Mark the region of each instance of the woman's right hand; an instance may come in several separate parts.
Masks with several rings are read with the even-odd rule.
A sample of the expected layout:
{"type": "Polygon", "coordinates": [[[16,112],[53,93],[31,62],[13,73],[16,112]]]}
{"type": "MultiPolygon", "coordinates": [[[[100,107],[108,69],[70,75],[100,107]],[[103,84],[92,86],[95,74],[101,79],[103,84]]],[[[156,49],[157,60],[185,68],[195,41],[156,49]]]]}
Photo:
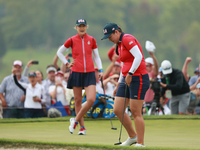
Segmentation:
{"type": "Polygon", "coordinates": [[[125,77],[125,82],[129,87],[132,80],[132,75],[127,74],[126,79],[125,77]]]}

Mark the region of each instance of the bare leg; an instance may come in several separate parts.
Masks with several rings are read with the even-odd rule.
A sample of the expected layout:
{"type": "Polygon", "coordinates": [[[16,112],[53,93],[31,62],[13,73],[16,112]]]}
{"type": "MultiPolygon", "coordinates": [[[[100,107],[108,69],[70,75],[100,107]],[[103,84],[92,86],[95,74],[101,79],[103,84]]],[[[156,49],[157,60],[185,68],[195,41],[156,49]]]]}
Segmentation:
{"type": "Polygon", "coordinates": [[[142,117],[142,112],[143,100],[139,100],[131,99],[130,102],[130,107],[133,117],[135,125],[136,132],[137,134],[137,143],[144,145],[144,138],[145,126],[143,116],[142,117]]]}
{"type": "MultiPolygon", "coordinates": [[[[82,102],[82,98],[81,96],[81,100],[80,104],[78,104],[77,112],[76,116],[75,121],[79,121],[81,126],[84,125],[83,121],[83,117],[92,106],[94,104],[96,97],[96,87],[95,85],[91,85],[87,87],[85,87],[85,89],[87,101],[83,106],[82,108],[81,106],[82,102]]],[[[75,103],[75,108],[76,106],[76,105],[75,103]]],[[[74,102],[76,103],[76,101],[74,102]]]]}
{"type": "MultiPolygon", "coordinates": [[[[125,128],[130,138],[132,138],[136,136],[136,134],[133,127],[131,118],[129,117],[127,113],[124,112],[123,111],[125,98],[121,97],[115,97],[114,106],[114,112],[116,116],[117,114],[118,120],[119,118],[120,122],[122,122],[122,118],[123,112],[124,114],[123,121],[123,125],[125,128]]],[[[127,107],[129,102],[129,99],[126,99],[126,103],[125,107],[127,107]]]]}
{"type": "Polygon", "coordinates": [[[79,120],[77,120],[77,115],[81,109],[82,105],[81,107],[82,101],[82,87],[73,87],[74,97],[75,103],[75,107],[76,117],[75,121],[78,121],[80,123],[80,126],[84,126],[84,120],[82,116],[79,120]]]}

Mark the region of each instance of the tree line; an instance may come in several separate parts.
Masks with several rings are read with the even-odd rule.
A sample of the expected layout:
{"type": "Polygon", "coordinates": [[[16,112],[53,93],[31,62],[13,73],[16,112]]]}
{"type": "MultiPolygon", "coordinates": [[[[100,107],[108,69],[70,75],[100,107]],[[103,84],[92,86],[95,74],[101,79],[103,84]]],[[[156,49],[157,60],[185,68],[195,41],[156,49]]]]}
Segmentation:
{"type": "Polygon", "coordinates": [[[4,54],[11,49],[25,49],[30,47],[36,49],[39,47],[45,47],[46,51],[48,51],[53,47],[57,47],[65,42],[65,40],[76,33],[74,29],[76,19],[81,18],[85,18],[88,22],[89,26],[88,33],[89,34],[95,37],[99,46],[112,46],[108,41],[101,41],[103,26],[107,23],[114,22],[121,26],[123,32],[133,34],[142,44],[143,49],[146,40],[150,40],[156,45],[157,49],[156,55],[160,61],[164,59],[168,59],[178,67],[182,65],[187,56],[191,56],[193,59],[192,64],[196,67],[199,63],[199,55],[197,52],[200,47],[200,42],[198,41],[200,38],[200,13],[198,13],[198,8],[200,5],[200,0],[195,0],[191,1],[185,0],[162,0],[164,1],[156,0],[75,0],[37,0],[0,0],[0,55],[2,58],[4,54]]]}

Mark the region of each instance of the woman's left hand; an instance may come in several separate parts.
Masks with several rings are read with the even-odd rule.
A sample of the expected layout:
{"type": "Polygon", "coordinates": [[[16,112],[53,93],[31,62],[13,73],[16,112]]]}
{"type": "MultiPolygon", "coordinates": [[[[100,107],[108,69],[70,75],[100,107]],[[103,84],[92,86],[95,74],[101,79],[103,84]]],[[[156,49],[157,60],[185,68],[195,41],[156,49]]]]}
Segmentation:
{"type": "Polygon", "coordinates": [[[125,83],[129,86],[132,80],[132,75],[127,74],[126,78],[125,79],[125,83]]]}
{"type": "Polygon", "coordinates": [[[103,78],[103,72],[102,72],[100,73],[99,74],[99,79],[103,78]]]}

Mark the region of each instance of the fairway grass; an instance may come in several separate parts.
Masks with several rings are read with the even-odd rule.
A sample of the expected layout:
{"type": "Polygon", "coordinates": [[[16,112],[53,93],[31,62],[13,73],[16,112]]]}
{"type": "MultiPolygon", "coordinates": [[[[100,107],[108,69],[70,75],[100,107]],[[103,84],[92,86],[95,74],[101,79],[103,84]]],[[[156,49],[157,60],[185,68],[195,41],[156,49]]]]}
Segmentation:
{"type": "MultiPolygon", "coordinates": [[[[102,149],[113,149],[120,147],[113,144],[119,142],[120,122],[115,118],[112,119],[113,126],[118,128],[115,130],[111,130],[111,124],[109,119],[95,119],[85,118],[85,126],[87,130],[87,135],[77,135],[79,127],[75,130],[74,134],[70,134],[68,130],[69,122],[70,117],[63,117],[65,118],[47,119],[49,118],[35,119],[6,119],[0,120],[0,147],[4,144],[12,144],[21,143],[22,146],[24,142],[25,143],[29,143],[29,145],[39,142],[35,145],[45,145],[45,143],[48,145],[73,146],[94,147],[102,149]]],[[[199,117],[195,118],[173,116],[174,117],[161,117],[157,117],[153,116],[151,117],[145,117],[145,124],[146,125],[145,132],[145,145],[148,147],[144,149],[200,149],[200,143],[199,145],[200,135],[200,122],[199,117]]],[[[122,142],[127,139],[128,135],[123,127],[121,140],[122,142]]],[[[133,146],[125,148],[133,148],[133,146]]]]}

